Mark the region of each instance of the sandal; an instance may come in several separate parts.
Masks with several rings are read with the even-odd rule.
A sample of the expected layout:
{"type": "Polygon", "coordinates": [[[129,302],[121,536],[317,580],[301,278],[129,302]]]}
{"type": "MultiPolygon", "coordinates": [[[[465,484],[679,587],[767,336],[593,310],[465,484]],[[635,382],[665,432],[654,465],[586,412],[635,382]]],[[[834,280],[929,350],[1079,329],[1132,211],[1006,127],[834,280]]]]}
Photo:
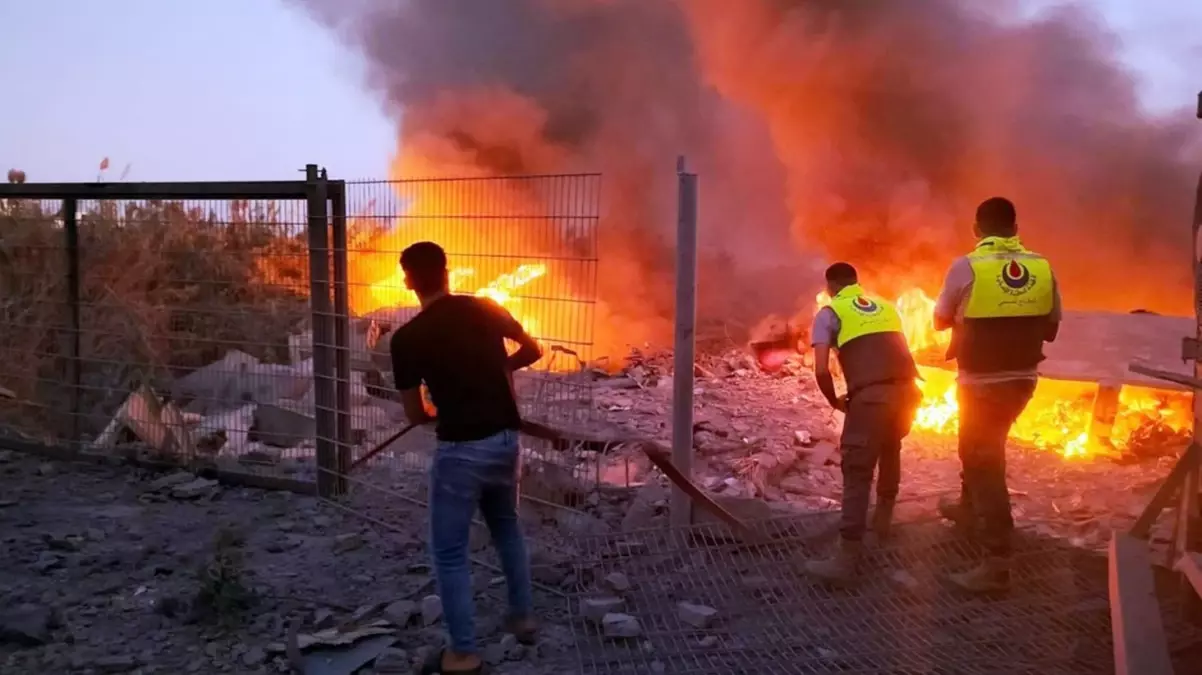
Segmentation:
{"type": "Polygon", "coordinates": [[[484,671],[484,664],[482,663],[474,668],[463,670],[442,670],[442,662],[445,649],[440,649],[429,656],[423,664],[420,670],[420,675],[483,675],[484,671]]]}
{"type": "Polygon", "coordinates": [[[504,630],[514,636],[519,644],[526,646],[533,646],[537,643],[538,633],[538,625],[531,620],[525,622],[519,619],[511,618],[505,622],[504,630]]]}

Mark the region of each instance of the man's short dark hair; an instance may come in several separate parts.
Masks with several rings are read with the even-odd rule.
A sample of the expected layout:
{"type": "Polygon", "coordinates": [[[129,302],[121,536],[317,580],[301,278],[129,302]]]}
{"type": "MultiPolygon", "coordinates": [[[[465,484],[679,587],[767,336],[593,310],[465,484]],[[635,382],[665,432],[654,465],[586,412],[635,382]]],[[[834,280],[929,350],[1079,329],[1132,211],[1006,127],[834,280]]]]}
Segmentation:
{"type": "Polygon", "coordinates": [[[400,264],[416,293],[434,293],[442,289],[446,281],[447,269],[447,257],[442,247],[433,242],[426,241],[412,244],[404,250],[400,257],[400,264]]]}
{"type": "Polygon", "coordinates": [[[827,282],[844,286],[858,283],[858,277],[857,272],[851,264],[844,262],[836,262],[827,268],[825,272],[825,278],[827,282]]]}
{"type": "Polygon", "coordinates": [[[981,202],[976,211],[976,222],[981,233],[987,236],[1012,236],[1017,233],[1017,216],[1014,204],[1008,199],[1001,197],[994,197],[981,202]]]}

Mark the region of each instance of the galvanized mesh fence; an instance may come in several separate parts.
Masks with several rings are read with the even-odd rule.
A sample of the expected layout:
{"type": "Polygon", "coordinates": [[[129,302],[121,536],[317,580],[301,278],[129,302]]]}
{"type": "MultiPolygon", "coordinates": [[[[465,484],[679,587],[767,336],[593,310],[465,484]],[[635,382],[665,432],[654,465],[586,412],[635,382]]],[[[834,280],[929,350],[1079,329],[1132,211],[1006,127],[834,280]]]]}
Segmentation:
{"type": "MultiPolygon", "coordinates": [[[[860,584],[850,588],[831,588],[806,577],[802,568],[805,559],[829,553],[835,530],[832,515],[816,514],[786,521],[759,523],[755,528],[774,542],[752,547],[733,540],[724,525],[701,525],[690,528],[600,536],[582,541],[575,576],[579,581],[571,604],[582,673],[862,673],[1097,673],[1113,671],[1105,560],[1092,553],[1044,538],[1022,538],[1013,561],[1013,587],[1007,594],[981,598],[954,592],[942,577],[948,572],[965,569],[980,558],[981,552],[951,536],[949,529],[935,522],[900,527],[891,544],[870,550],[860,584]]],[[[1177,645],[1198,640],[1198,630],[1179,620],[1171,605],[1166,604],[1166,622],[1177,645]]]]}
{"type": "Polygon", "coordinates": [[[188,467],[212,466],[280,474],[311,472],[312,444],[273,428],[279,402],[312,396],[313,369],[289,360],[289,335],[303,328],[309,316],[305,201],[297,200],[91,200],[37,201],[9,199],[2,213],[6,310],[0,324],[5,359],[0,360],[0,382],[15,395],[3,409],[5,432],[14,437],[88,453],[124,455],[188,467]],[[66,228],[66,209],[73,209],[74,228],[66,228]]]}
{"type": "MultiPolygon", "coordinates": [[[[346,183],[344,224],[335,216],[333,240],[334,286],[345,283],[345,307],[339,308],[335,289],[335,323],[348,327],[339,384],[348,392],[350,432],[342,437],[352,461],[339,469],[339,478],[352,486],[350,501],[341,504],[376,520],[388,520],[383,504],[389,496],[409,501],[424,502],[425,477],[435,444],[430,431],[422,427],[389,442],[405,420],[393,377],[391,337],[420,310],[417,297],[405,287],[398,257],[407,246],[422,241],[435,241],[447,251],[452,291],[491,299],[509,311],[544,348],[544,357],[534,366],[516,375],[515,385],[524,417],[556,425],[579,427],[592,420],[591,377],[585,365],[591,360],[597,267],[597,226],[600,215],[600,176],[585,174],[519,177],[411,180],[346,183]]],[[[553,506],[574,506],[580,497],[589,459],[572,451],[523,437],[523,496],[553,506]]]]}

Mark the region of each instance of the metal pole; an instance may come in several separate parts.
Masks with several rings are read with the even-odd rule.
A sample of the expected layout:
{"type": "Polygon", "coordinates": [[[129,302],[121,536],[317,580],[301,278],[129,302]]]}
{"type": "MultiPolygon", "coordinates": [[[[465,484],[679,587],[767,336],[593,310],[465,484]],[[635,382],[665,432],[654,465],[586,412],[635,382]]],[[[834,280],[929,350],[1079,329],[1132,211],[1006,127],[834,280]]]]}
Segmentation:
{"type": "MultiPolygon", "coordinates": [[[[1181,511],[1178,516],[1182,521],[1180,535],[1181,553],[1197,550],[1202,544],[1202,517],[1198,515],[1200,498],[1198,491],[1202,481],[1202,471],[1196,462],[1182,486],[1181,511]]],[[[1195,206],[1192,220],[1194,291],[1196,322],[1194,357],[1195,377],[1202,377],[1202,360],[1198,360],[1197,345],[1202,343],[1202,173],[1200,173],[1195,195],[1195,206]]],[[[1202,616],[1202,603],[1187,580],[1183,577],[1181,591],[1184,597],[1185,612],[1194,620],[1202,616]]],[[[1193,439],[1195,443],[1202,441],[1202,398],[1195,389],[1193,393],[1193,439]]],[[[1202,92],[1199,92],[1196,114],[1202,120],[1202,92]]]]}
{"type": "Polygon", "coordinates": [[[78,221],[78,201],[73,198],[63,199],[62,212],[67,257],[68,299],[70,318],[69,375],[71,408],[71,440],[77,444],[81,444],[81,391],[82,387],[81,322],[81,278],[78,221]]]}
{"type": "MultiPolygon", "coordinates": [[[[693,398],[695,355],[697,238],[697,222],[698,200],[696,175],[686,172],[684,156],[677,158],[678,198],[674,356],[672,438],[672,462],[686,478],[692,479],[693,441],[693,398]]],[[[671,499],[670,518],[673,527],[685,527],[692,523],[692,504],[688,494],[674,485],[671,499]]]]}
{"type": "Polygon", "coordinates": [[[337,489],[339,494],[346,494],[349,487],[347,477],[351,468],[352,458],[352,441],[350,388],[351,366],[348,285],[348,275],[345,184],[342,180],[329,183],[333,243],[334,337],[336,349],[335,367],[337,378],[336,384],[337,466],[337,489]]]}
{"type": "Polygon", "coordinates": [[[320,177],[317,165],[306,165],[308,219],[308,235],[310,270],[310,297],[312,316],[316,443],[317,477],[317,489],[319,497],[327,498],[336,495],[336,444],[337,424],[335,410],[336,401],[333,344],[334,339],[330,295],[329,264],[329,240],[327,210],[328,206],[327,183],[320,177]]]}

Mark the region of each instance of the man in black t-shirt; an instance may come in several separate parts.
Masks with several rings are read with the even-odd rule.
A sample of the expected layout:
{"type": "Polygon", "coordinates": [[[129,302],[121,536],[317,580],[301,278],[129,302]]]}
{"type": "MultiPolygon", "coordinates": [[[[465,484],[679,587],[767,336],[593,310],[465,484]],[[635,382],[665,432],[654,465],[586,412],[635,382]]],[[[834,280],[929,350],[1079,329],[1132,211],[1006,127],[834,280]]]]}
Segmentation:
{"type": "Polygon", "coordinates": [[[450,293],[445,251],[430,241],[409,246],[399,258],[408,287],[416,293],[423,309],[395,333],[390,344],[396,383],[410,423],[435,422],[438,442],[430,474],[430,546],[450,644],[425,665],[423,673],[478,673],[483,666],[475,643],[473,590],[468,558],[471,521],[478,506],[491,533],[507,581],[509,610],[507,629],[525,644],[535,641],[529,562],[517,515],[519,458],[518,433],[521,422],[513,388],[512,373],[539,360],[541,347],[503,307],[487,299],[450,293]],[[424,408],[420,387],[424,382],[436,411],[436,420],[424,408]],[[512,355],[507,354],[506,339],[518,343],[519,349],[512,355]]]}

